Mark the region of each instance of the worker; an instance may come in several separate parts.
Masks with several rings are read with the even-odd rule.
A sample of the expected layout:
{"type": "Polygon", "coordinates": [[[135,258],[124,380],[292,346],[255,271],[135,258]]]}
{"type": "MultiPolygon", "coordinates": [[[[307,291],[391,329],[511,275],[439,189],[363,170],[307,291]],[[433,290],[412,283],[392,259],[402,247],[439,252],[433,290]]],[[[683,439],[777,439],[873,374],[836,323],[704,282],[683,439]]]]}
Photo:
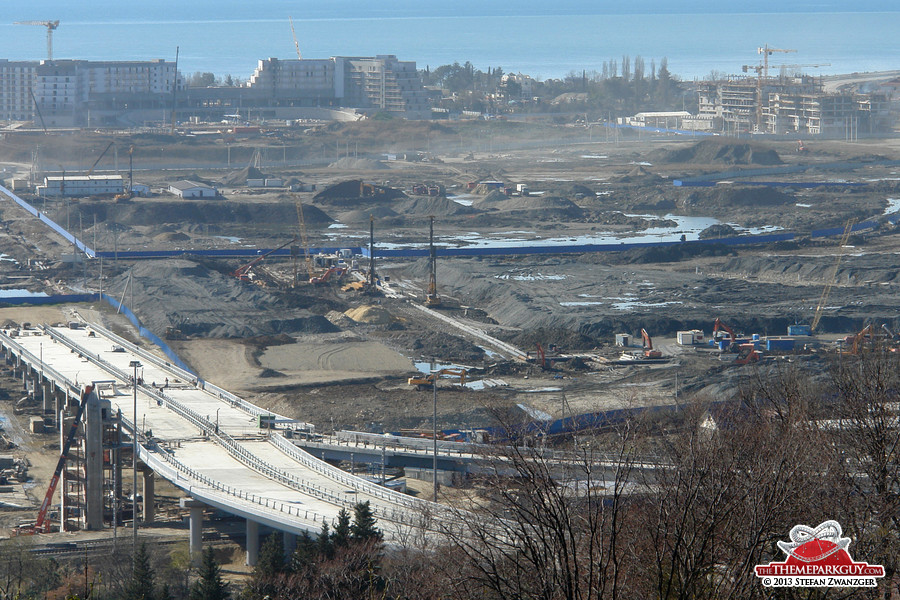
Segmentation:
{"type": "Polygon", "coordinates": [[[164,390],[165,388],[166,390],[169,386],[169,382],[168,378],[165,378],[164,390]]]}

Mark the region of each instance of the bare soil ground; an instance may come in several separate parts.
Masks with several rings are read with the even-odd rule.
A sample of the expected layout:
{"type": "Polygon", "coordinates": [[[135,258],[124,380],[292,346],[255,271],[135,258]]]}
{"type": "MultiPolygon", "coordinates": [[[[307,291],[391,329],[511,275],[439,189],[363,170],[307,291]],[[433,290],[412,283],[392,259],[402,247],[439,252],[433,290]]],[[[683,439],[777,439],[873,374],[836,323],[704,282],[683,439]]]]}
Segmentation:
{"type": "MultiPolygon", "coordinates": [[[[854,333],[870,318],[897,326],[897,238],[885,212],[900,195],[896,169],[876,162],[900,156],[898,140],[810,141],[808,154],[795,154],[796,141],[745,144],[728,140],[698,145],[697,141],[661,137],[572,143],[585,134],[572,128],[512,123],[458,125],[365,123],[230,143],[137,136],[116,142],[136,144],[137,179],[158,189],[175,178],[192,177],[218,183],[227,200],[185,202],[166,195],[119,204],[100,198],[38,205],[98,249],[273,247],[300,234],[295,204],[301,201],[311,245],[350,247],[367,243],[369,215],[375,216],[377,243],[426,244],[428,216],[436,216],[436,234],[441,243],[463,245],[488,239],[519,243],[550,238],[651,233],[684,217],[713,218],[737,228],[783,228],[801,233],[799,242],[762,247],[646,250],[602,254],[439,260],[438,287],[454,314],[530,351],[538,343],[615,358],[613,334],[647,329],[674,359],[661,367],[557,364],[554,372],[501,364],[473,340],[419,317],[405,302],[421,300],[428,278],[427,260],[381,262],[378,267],[406,296],[381,304],[395,319],[388,325],[358,325],[328,318],[373,300],[331,286],[286,288],[298,266],[287,260],[267,260],[254,269],[258,284],[242,283],[228,274],[243,262],[187,258],[147,262],[103,261],[102,287],[133,307],[147,328],[161,335],[171,326],[191,338],[170,343],[201,376],[263,404],[322,426],[388,430],[425,425],[430,415],[429,401],[406,385],[413,361],[435,359],[483,368],[510,385],[483,391],[441,390],[440,421],[448,426],[476,426],[491,419],[491,410],[513,411],[519,403],[554,416],[631,405],[665,403],[674,400],[676,371],[681,392],[705,391],[717,397],[733,388],[742,371],[716,356],[675,346],[670,340],[678,329],[709,329],[716,315],[744,333],[783,334],[790,323],[809,322],[841,252],[842,261],[822,324],[823,331],[854,333]],[[705,173],[769,167],[778,163],[807,170],[764,178],[785,181],[849,181],[865,184],[854,188],[676,187],[671,181],[705,173]],[[237,176],[260,144],[264,147],[263,173],[319,186],[316,192],[261,191],[244,187],[237,176]],[[841,226],[850,218],[879,220],[876,232],[852,238],[853,250],[838,250],[834,241],[808,241],[801,236],[814,229],[841,226]],[[535,196],[510,198],[472,194],[465,184],[489,179],[527,184],[535,196]],[[347,181],[366,181],[404,194],[346,197],[328,189],[357,189],[347,181]],[[443,184],[450,198],[413,196],[412,184],[443,184]],[[428,162],[387,161],[381,152],[423,151],[428,162]],[[360,157],[332,155],[348,139],[359,141],[360,157]],[[176,158],[191,166],[176,172],[157,170],[176,158]],[[298,169],[275,163],[318,158],[298,169]]],[[[98,289],[101,265],[64,265],[59,260],[70,248],[19,208],[3,202],[0,251],[19,262],[0,262],[9,286],[45,291],[98,289]]],[[[90,162],[109,140],[92,134],[40,142],[47,161],[76,152],[90,162]]],[[[11,137],[0,144],[0,158],[21,171],[36,141],[11,137]]],[[[95,316],[127,330],[107,308],[98,307],[95,316]]]]}

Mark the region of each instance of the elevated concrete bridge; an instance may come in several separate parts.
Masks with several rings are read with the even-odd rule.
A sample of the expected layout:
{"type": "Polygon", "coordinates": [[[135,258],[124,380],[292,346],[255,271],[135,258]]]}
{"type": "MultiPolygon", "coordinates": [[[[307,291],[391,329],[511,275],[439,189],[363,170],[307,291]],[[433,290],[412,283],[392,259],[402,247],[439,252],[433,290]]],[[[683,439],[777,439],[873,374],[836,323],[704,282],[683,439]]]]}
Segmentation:
{"type": "MultiPolygon", "coordinates": [[[[83,385],[102,381],[100,395],[118,413],[124,428],[138,436],[138,457],[148,470],[144,475],[145,496],[152,495],[152,470],[190,495],[181,505],[191,509],[191,551],[199,551],[202,508],[207,505],[247,519],[247,563],[255,564],[258,553],[258,529],[260,524],[285,533],[286,547],[291,548],[298,533],[320,531],[324,522],[332,525],[340,509],[368,500],[388,542],[415,532],[427,535],[433,518],[453,519],[453,513],[446,507],[399,493],[342,471],[294,445],[284,434],[294,437],[310,431],[311,426],[273,414],[208,383],[98,326],[85,323],[83,327],[49,326],[0,332],[0,346],[5,357],[42,401],[45,412],[59,413],[71,399],[79,399],[83,385]],[[260,428],[271,417],[288,429],[260,428]],[[135,383],[133,361],[140,362],[135,383]]],[[[144,505],[144,520],[152,520],[152,497],[144,505]]]]}

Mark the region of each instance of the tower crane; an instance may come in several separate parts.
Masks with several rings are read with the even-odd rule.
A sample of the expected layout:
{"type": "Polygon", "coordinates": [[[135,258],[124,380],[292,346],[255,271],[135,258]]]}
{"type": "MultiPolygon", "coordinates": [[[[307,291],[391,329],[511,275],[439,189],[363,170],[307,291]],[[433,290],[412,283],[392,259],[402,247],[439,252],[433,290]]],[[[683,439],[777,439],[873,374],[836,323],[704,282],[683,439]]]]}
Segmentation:
{"type": "Polygon", "coordinates": [[[298,58],[298,60],[302,60],[302,57],[293,22],[292,17],[289,16],[289,18],[293,39],[293,40],[298,58]]]}
{"type": "MultiPolygon", "coordinates": [[[[771,49],[767,48],[759,48],[759,52],[766,51],[766,59],[764,64],[750,65],[742,65],[742,72],[754,71],[757,75],[756,88],[756,123],[757,131],[762,131],[762,109],[763,105],[762,98],[762,87],[764,78],[768,82],[768,56],[770,52],[778,51],[783,52],[796,52],[796,50],[787,50],[771,49]]],[[[815,68],[831,66],[829,62],[821,64],[794,64],[772,65],[781,69],[804,68],[815,68]]]]}
{"type": "Polygon", "coordinates": [[[41,21],[31,20],[29,21],[24,21],[16,22],[13,24],[24,25],[28,25],[43,26],[47,28],[47,60],[53,60],[52,43],[52,34],[54,30],[58,28],[60,22],[59,20],[51,21],[41,21]]]}
{"type": "Polygon", "coordinates": [[[768,57],[776,52],[783,53],[796,53],[797,49],[787,49],[771,48],[766,44],[765,46],[756,48],[758,53],[764,55],[763,72],[765,78],[768,78],[768,67],[769,69],[768,57]]]}

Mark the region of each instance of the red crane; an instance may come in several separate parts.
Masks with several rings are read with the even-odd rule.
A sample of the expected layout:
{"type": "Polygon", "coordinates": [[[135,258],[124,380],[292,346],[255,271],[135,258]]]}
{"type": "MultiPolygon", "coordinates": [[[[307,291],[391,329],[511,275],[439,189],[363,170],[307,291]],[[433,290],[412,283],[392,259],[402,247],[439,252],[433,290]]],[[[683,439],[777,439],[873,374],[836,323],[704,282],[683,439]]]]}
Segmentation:
{"type": "Polygon", "coordinates": [[[270,250],[263,254],[257,257],[252,261],[240,267],[231,273],[231,276],[235,277],[242,281],[251,281],[249,273],[253,266],[259,263],[267,257],[275,252],[284,248],[291,244],[296,242],[295,238],[274,249],[270,250]]]}
{"type": "Polygon", "coordinates": [[[70,449],[75,437],[81,420],[85,411],[88,397],[93,391],[93,385],[86,385],[83,391],[75,417],[71,425],[61,452],[60,456],[39,511],[38,516],[33,528],[26,528],[22,530],[32,533],[44,533],[49,532],[49,522],[45,524],[48,511],[70,449]]]}

